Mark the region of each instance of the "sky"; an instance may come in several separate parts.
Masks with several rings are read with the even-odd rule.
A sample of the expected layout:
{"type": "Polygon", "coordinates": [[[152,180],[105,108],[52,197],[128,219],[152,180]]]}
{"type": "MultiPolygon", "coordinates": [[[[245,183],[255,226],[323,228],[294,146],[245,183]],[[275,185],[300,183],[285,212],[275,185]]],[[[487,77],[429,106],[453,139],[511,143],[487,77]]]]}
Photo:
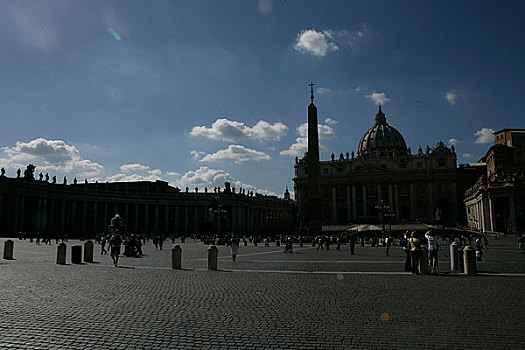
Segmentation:
{"type": "Polygon", "coordinates": [[[319,121],[321,160],[328,160],[331,153],[356,152],[360,137],[373,125],[378,103],[382,105],[388,123],[400,131],[412,153],[441,141],[456,148],[459,163],[478,162],[493,142],[493,132],[503,128],[524,128],[520,105],[525,95],[525,1],[323,1],[289,0],[130,1],[0,1],[0,164],[11,178],[30,163],[36,165],[36,172],[81,181],[165,181],[180,188],[223,187],[225,182],[263,194],[282,196],[286,187],[293,191],[294,159],[307,151],[307,109],[310,93],[308,83],[314,82],[319,121]]]}

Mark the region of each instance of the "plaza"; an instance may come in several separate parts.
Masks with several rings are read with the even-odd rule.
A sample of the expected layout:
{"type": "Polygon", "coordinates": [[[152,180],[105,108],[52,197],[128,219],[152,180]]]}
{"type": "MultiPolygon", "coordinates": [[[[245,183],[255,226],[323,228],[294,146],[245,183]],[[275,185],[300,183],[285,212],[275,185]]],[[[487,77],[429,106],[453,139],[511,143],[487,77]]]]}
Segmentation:
{"type": "Polygon", "coordinates": [[[474,277],[450,272],[448,245],[444,243],[439,254],[439,276],[414,276],[403,271],[404,253],[398,245],[391,247],[389,258],[385,254],[385,247],[356,246],[356,255],[350,255],[347,244],[340,250],[318,250],[310,245],[295,245],[293,254],[283,253],[283,247],[242,245],[236,262],[231,261],[229,247],[219,246],[219,271],[207,271],[207,246],[196,240],[176,241],[182,248],[182,270],[171,270],[171,242],[167,241],[163,250],[156,250],[150,241],[143,248],[144,256],[140,258],[121,257],[118,269],[113,266],[109,255],[100,255],[99,245],[95,245],[95,263],[70,264],[71,246],[85,242],[73,240],[67,242],[67,265],[56,265],[56,245],[37,245],[26,240],[15,240],[14,260],[0,260],[0,280],[2,318],[0,322],[0,348],[16,349],[319,349],[380,348],[523,348],[521,316],[524,304],[521,292],[525,286],[525,260],[518,249],[513,236],[491,241],[474,277]]]}

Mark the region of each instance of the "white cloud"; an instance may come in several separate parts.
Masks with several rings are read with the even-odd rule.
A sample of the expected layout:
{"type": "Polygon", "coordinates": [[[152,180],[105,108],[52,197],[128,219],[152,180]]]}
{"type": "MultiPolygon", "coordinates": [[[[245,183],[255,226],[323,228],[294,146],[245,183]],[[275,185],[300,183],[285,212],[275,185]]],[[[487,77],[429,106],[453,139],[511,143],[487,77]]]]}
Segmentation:
{"type": "Polygon", "coordinates": [[[176,177],[181,176],[181,174],[177,172],[173,171],[169,171],[165,173],[165,176],[172,177],[176,177]]]}
{"type": "MultiPolygon", "coordinates": [[[[335,138],[335,132],[332,127],[328,126],[329,125],[318,124],[318,133],[319,139],[328,139],[335,138]]],[[[300,136],[305,137],[309,136],[308,135],[308,123],[304,123],[297,128],[297,130],[300,136]]]]}
{"type": "Polygon", "coordinates": [[[494,135],[495,130],[491,128],[482,128],[473,135],[477,136],[475,143],[478,144],[490,143],[494,141],[494,135]]]}
{"type": "Polygon", "coordinates": [[[49,140],[42,138],[38,138],[27,142],[18,141],[14,147],[5,147],[1,148],[6,157],[0,158],[0,164],[7,169],[15,169],[19,168],[23,169],[30,163],[34,164],[37,168],[37,172],[41,171],[45,172],[48,171],[58,172],[69,176],[90,178],[98,176],[104,172],[104,167],[97,163],[81,158],[76,147],[61,140],[49,140]]]}
{"type": "Polygon", "coordinates": [[[325,119],[325,123],[328,124],[334,125],[338,124],[338,121],[333,119],[329,117],[325,119]]]}
{"type": "Polygon", "coordinates": [[[209,191],[213,191],[213,188],[218,186],[224,189],[224,183],[229,182],[238,190],[241,188],[247,189],[246,190],[268,195],[276,195],[274,192],[263,189],[257,188],[254,186],[232,178],[231,174],[220,169],[213,169],[203,166],[198,169],[189,171],[182,175],[181,179],[176,183],[182,190],[186,187],[192,188],[199,187],[201,190],[207,187],[209,191]]]}
{"type": "Polygon", "coordinates": [[[299,137],[301,138],[296,138],[296,142],[293,144],[287,149],[280,152],[280,155],[291,156],[302,156],[308,149],[308,139],[304,137],[299,137]]]}
{"type": "Polygon", "coordinates": [[[309,30],[302,30],[297,36],[296,42],[294,48],[298,51],[305,53],[309,53],[321,57],[326,56],[329,52],[333,52],[339,49],[338,45],[333,41],[333,34],[331,30],[320,32],[313,29],[309,30]]]}
{"type": "Polygon", "coordinates": [[[258,151],[239,145],[230,145],[227,149],[221,150],[211,154],[208,154],[201,159],[200,162],[210,162],[229,161],[238,164],[243,162],[250,161],[269,160],[270,156],[263,152],[258,151]]]}
{"type": "Polygon", "coordinates": [[[455,138],[451,138],[450,140],[449,138],[448,144],[455,146],[458,144],[464,142],[455,138]]]}
{"type": "Polygon", "coordinates": [[[469,153],[465,153],[461,155],[463,156],[461,157],[468,159],[473,158],[473,155],[469,153]]]}
{"type": "Polygon", "coordinates": [[[386,96],[384,92],[383,93],[373,92],[373,93],[369,95],[365,95],[365,97],[369,99],[375,103],[376,105],[381,104],[385,104],[385,103],[390,101],[391,100],[387,97],[386,96]]]}
{"type": "Polygon", "coordinates": [[[456,104],[458,98],[458,94],[456,92],[450,91],[448,91],[443,93],[445,99],[452,105],[456,104]]]}
{"type": "Polygon", "coordinates": [[[163,180],[160,176],[152,174],[148,175],[138,174],[125,174],[119,173],[107,177],[105,181],[114,182],[126,182],[147,181],[152,181],[163,180]]]}
{"type": "Polygon", "coordinates": [[[207,154],[206,153],[206,152],[201,151],[191,150],[190,153],[193,158],[197,160],[207,154]]]}
{"type": "Polygon", "coordinates": [[[320,87],[316,89],[316,93],[320,95],[325,94],[331,93],[332,92],[331,89],[323,87],[320,87]]]}
{"type": "Polygon", "coordinates": [[[260,120],[255,126],[250,127],[241,122],[228,120],[229,119],[217,119],[212,125],[210,129],[205,126],[195,126],[190,133],[191,135],[198,136],[204,136],[208,138],[232,142],[236,142],[243,138],[268,139],[273,139],[278,140],[288,132],[288,128],[285,124],[278,122],[273,124],[260,120]]]}

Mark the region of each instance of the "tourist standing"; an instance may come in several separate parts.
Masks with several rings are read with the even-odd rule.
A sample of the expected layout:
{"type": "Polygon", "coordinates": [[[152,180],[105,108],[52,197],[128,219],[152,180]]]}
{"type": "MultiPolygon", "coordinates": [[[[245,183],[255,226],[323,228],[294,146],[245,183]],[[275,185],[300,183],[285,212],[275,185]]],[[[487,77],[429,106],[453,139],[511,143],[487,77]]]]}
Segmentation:
{"type": "Polygon", "coordinates": [[[356,239],[352,234],[349,238],[349,242],[351,255],[354,255],[355,253],[355,249],[356,239]]]}
{"type": "Polygon", "coordinates": [[[408,230],[404,233],[404,237],[401,239],[400,244],[406,256],[405,264],[405,268],[403,269],[407,272],[412,270],[411,262],[411,255],[410,251],[411,249],[409,241],[410,237],[410,234],[408,230]]]}
{"type": "Polygon", "coordinates": [[[391,240],[392,240],[390,236],[388,234],[385,239],[386,251],[386,256],[389,256],[389,251],[391,244],[391,240]]]}
{"type": "Polygon", "coordinates": [[[409,241],[411,250],[412,268],[412,274],[416,274],[418,275],[420,274],[419,267],[419,263],[421,252],[421,243],[417,236],[417,233],[418,232],[414,231],[411,233],[411,237],[409,241]]]}
{"type": "Polygon", "coordinates": [[[235,261],[236,261],[236,255],[238,254],[239,246],[239,242],[237,238],[232,238],[231,243],[231,248],[232,260],[235,261]]]}
{"type": "Polygon", "coordinates": [[[113,260],[114,264],[116,268],[118,263],[121,247],[122,241],[119,230],[115,230],[110,240],[111,254],[110,254],[113,260]]]}
{"type": "Polygon", "coordinates": [[[438,239],[435,231],[431,229],[425,233],[425,238],[426,238],[428,242],[429,260],[429,264],[432,270],[431,274],[437,274],[438,256],[438,250],[439,248],[438,239]]]}

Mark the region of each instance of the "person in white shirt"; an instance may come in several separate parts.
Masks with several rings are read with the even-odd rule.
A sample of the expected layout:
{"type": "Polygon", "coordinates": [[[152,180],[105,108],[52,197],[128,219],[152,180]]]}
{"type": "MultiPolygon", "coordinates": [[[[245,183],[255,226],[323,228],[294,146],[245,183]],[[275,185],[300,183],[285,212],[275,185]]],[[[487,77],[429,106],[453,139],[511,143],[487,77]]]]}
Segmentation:
{"type": "Polygon", "coordinates": [[[428,242],[429,260],[429,264],[432,269],[432,274],[437,274],[438,256],[438,249],[439,247],[437,235],[435,231],[431,229],[425,233],[425,238],[426,238],[428,242]]]}

